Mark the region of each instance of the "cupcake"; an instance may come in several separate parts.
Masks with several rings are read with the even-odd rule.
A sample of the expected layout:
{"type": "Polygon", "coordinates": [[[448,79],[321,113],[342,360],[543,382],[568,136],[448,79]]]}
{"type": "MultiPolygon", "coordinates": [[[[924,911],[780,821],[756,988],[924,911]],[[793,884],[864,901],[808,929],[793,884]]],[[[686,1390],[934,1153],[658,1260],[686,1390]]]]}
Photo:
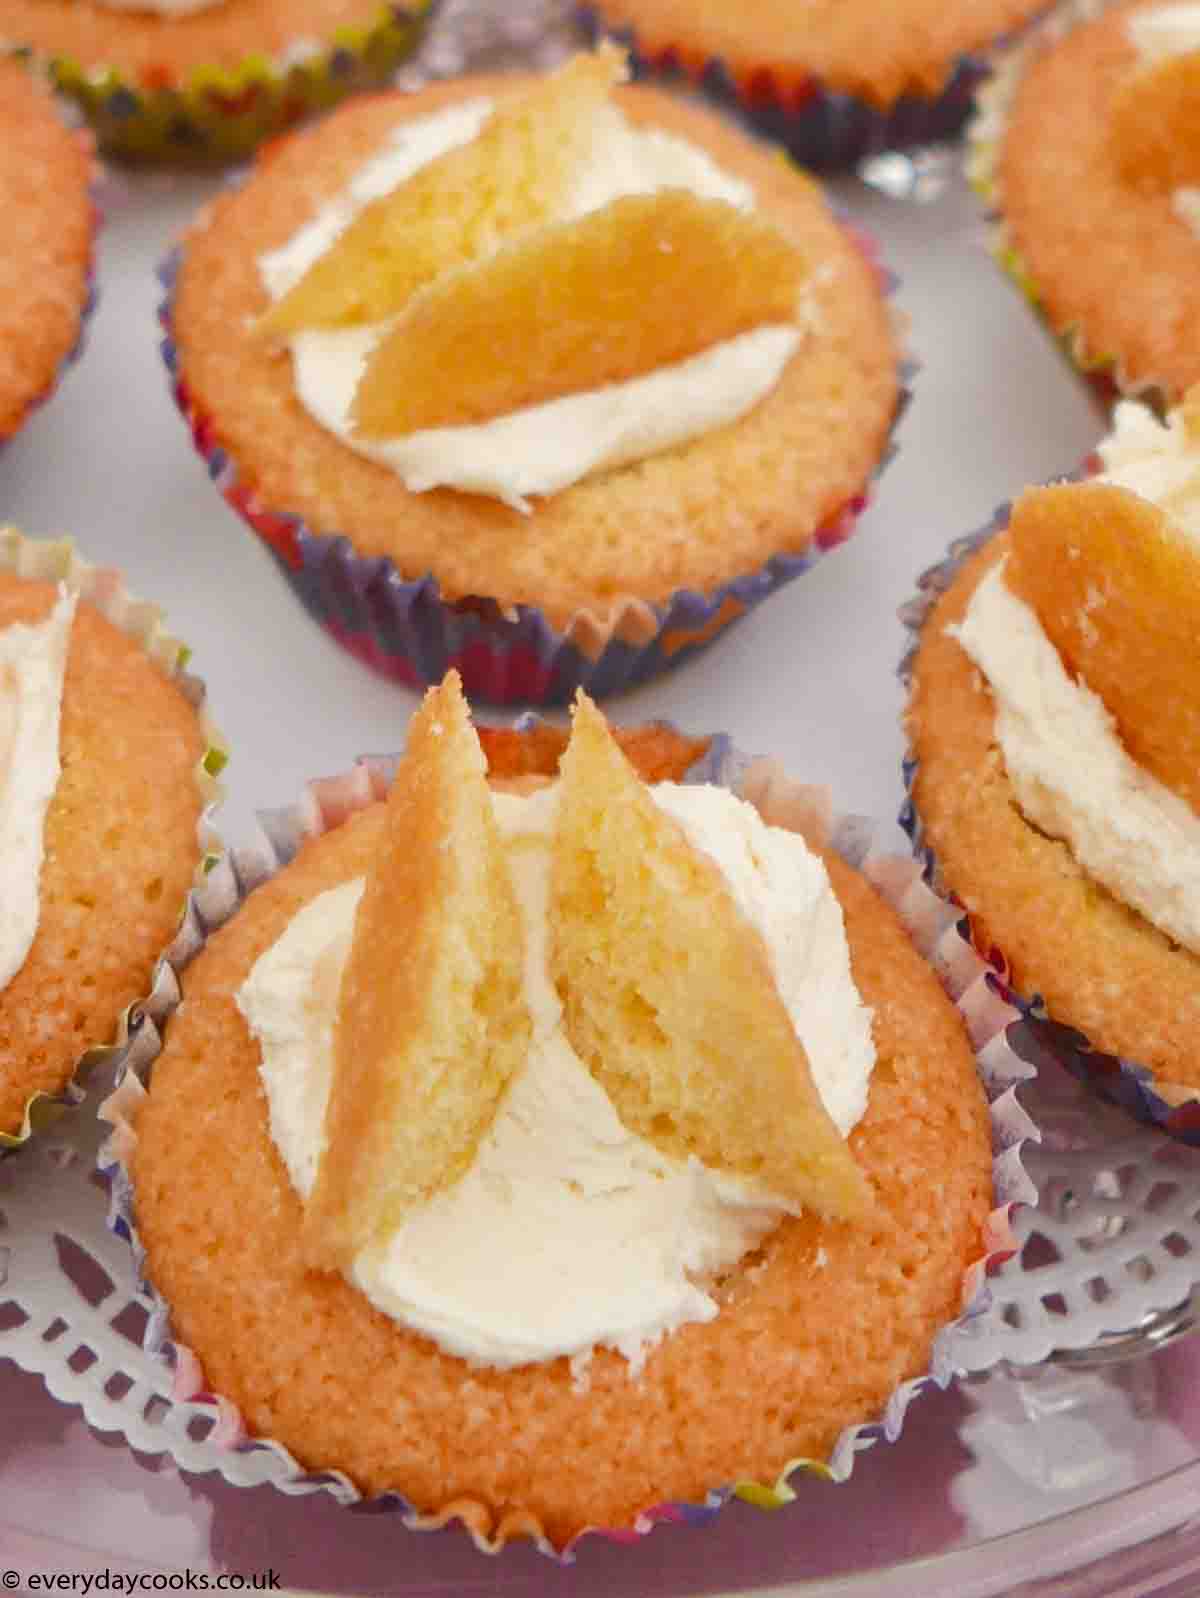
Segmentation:
{"type": "Polygon", "coordinates": [[[971,130],[970,177],[995,216],[994,251],[1079,368],[1096,376],[1105,394],[1143,392],[1157,403],[1173,403],[1200,377],[1200,161],[1194,134],[1200,122],[1200,27],[1194,5],[1126,3],[1109,6],[1077,0],[1060,11],[1002,66],[980,97],[979,114],[971,130]]]}
{"type": "Polygon", "coordinates": [[[824,169],[849,167],[880,151],[954,138],[966,118],[988,47],[1045,9],[1046,0],[953,0],[948,4],[906,0],[883,7],[859,0],[830,5],[813,0],[752,0],[733,9],[710,0],[700,4],[668,0],[590,0],[583,10],[584,23],[593,34],[609,30],[631,46],[640,67],[652,72],[681,73],[744,114],[761,131],[783,143],[804,164],[824,169]]]}
{"type": "Polygon", "coordinates": [[[16,432],[32,408],[50,394],[63,367],[78,349],[91,296],[93,239],[96,217],[90,194],[94,170],[90,138],[63,125],[51,96],[16,63],[0,61],[0,201],[6,221],[7,242],[0,260],[0,444],[16,432]]]}
{"type": "Polygon", "coordinates": [[[382,84],[416,45],[432,0],[222,0],[1,0],[0,33],[9,49],[24,55],[83,110],[107,151],[126,158],[176,161],[229,160],[247,154],[259,142],[360,88],[382,84]]]}
{"type": "MultiPolygon", "coordinates": [[[[555,731],[473,733],[454,678],[424,701],[393,783],[321,784],[304,814],[296,857],[210,921],[145,1094],[130,1075],[104,1113],[119,1126],[145,1273],[171,1315],[155,1314],[153,1337],[173,1339],[180,1390],[220,1393],[228,1437],[271,1438],[299,1463],[369,1495],[400,1495],[414,1526],[460,1518],[489,1551],[520,1535],[564,1551],[589,1526],[625,1539],[661,1518],[705,1518],[730,1494],[778,1504],[799,1462],[841,1477],[869,1436],[894,1436],[913,1382],[937,1363],[936,1334],[958,1315],[994,1199],[987,1106],[962,1018],[892,912],[860,873],[822,845],[811,795],[760,764],[742,791],[679,779],[715,751],[660,727],[614,736],[586,700],[577,708],[569,747],[555,731]]],[[[1012,1013],[986,995],[974,1019],[981,1048],[1012,1013]]],[[[900,861],[907,902],[924,891],[900,861]]],[[[122,1175],[119,1226],[131,1219],[122,1175]]]]}
{"type": "Polygon", "coordinates": [[[910,826],[940,886],[966,910],[976,942],[1006,974],[1045,1044],[1073,1070],[1138,1111],[1195,1139],[1200,1069],[1193,1043],[1200,1006],[1200,792],[1196,779],[1200,700],[1195,680],[1200,574],[1194,539],[1200,531],[1200,393],[1161,422],[1134,401],[1118,406],[1114,431],[1099,449],[1103,473],[1091,481],[1028,490],[985,536],[970,541],[922,581],[935,602],[913,620],[919,637],[903,672],[912,681],[907,723],[912,753],[910,826]]]}
{"type": "Polygon", "coordinates": [[[87,566],[65,544],[35,543],[8,529],[0,532],[0,853],[5,863],[4,917],[0,932],[0,1151],[26,1139],[38,1101],[67,1093],[81,1063],[123,1036],[128,1008],[146,992],[156,962],[174,934],[201,857],[200,825],[218,758],[209,750],[198,684],[181,674],[185,651],[162,631],[157,611],[130,598],[115,574],[87,566]]]}
{"type": "Polygon", "coordinates": [[[652,90],[616,88],[623,61],[611,47],[548,78],[470,79],[357,103],[271,152],[240,190],[223,197],[196,222],[167,271],[166,350],[180,404],[223,492],[267,543],[304,603],[332,634],[373,665],[412,686],[459,668],[469,690],[494,700],[565,701],[581,682],[602,693],[644,678],[684,656],[847,535],[886,448],[899,403],[897,347],[876,267],[836,221],[811,181],[707,112],[652,90]]]}

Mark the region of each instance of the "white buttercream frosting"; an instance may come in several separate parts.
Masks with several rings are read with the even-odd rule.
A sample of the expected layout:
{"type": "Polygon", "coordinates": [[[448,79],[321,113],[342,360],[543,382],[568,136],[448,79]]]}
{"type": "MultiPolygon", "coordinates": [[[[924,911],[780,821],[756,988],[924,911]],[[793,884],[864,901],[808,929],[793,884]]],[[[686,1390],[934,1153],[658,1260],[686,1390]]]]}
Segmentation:
{"type": "MultiPolygon", "coordinates": [[[[597,1344],[616,1348],[637,1367],[651,1342],[682,1323],[709,1320],[719,1312],[708,1281],[758,1243],[790,1206],[742,1180],[667,1156],[623,1126],[608,1097],[568,1044],[547,957],[550,848],[558,789],[548,788],[524,798],[496,793],[494,804],[525,926],[526,997],[534,1028],[531,1048],[467,1174],[405,1222],[391,1239],[358,1255],[349,1277],[381,1309],[459,1356],[500,1368],[565,1355],[585,1358],[597,1344]]],[[[654,796],[719,864],[739,905],[766,940],[783,997],[805,1043],[819,1088],[843,1132],[861,1116],[874,1059],[870,1017],[853,986],[841,912],[822,866],[797,835],[767,828],[749,807],[720,790],[662,785],[654,796]]],[[[361,887],[359,880],[312,900],[254,966],[237,999],[259,1044],[273,1136],[299,1193],[310,1191],[321,1152],[337,990],[361,887]]]]}
{"type": "Polygon", "coordinates": [[[1041,830],[1066,842],[1082,869],[1170,937],[1200,953],[1200,818],[1184,800],[1140,767],[1127,753],[1110,712],[1094,691],[1069,675],[1033,609],[1010,590],[1000,565],[988,572],[975,590],[961,625],[951,630],[987,680],[996,705],[996,735],[1020,810],[1041,830]]]}
{"type": "Polygon", "coordinates": [[[13,624],[0,631],[0,925],[0,992],[22,968],[36,935],[40,917],[40,879],[44,850],[44,821],[60,777],[59,736],[63,684],[76,601],[74,594],[62,589],[49,615],[39,624],[13,624]]]}
{"type": "Polygon", "coordinates": [[[1172,208],[1176,216],[1182,221],[1200,238],[1200,188],[1188,186],[1175,189],[1172,193],[1172,208]]]}
{"type": "Polygon", "coordinates": [[[1127,34],[1137,53],[1140,64],[1150,67],[1177,56],[1200,51],[1200,4],[1189,2],[1136,10],[1126,21],[1127,34]]]}
{"type": "MultiPolygon", "coordinates": [[[[525,511],[530,496],[553,493],[589,475],[665,450],[741,418],[771,390],[802,341],[806,309],[799,304],[795,323],[764,326],[643,377],[524,409],[481,425],[427,430],[392,440],[367,440],[353,432],[350,408],[369,356],[392,323],[357,328],[302,331],[290,340],[297,396],[317,421],[356,451],[391,467],[413,493],[444,486],[491,495],[525,511]]],[[[326,206],[283,247],[259,259],[260,272],[271,299],[279,299],[327,251],[363,207],[393,190],[441,155],[474,139],[492,110],[492,101],[480,97],[398,126],[380,152],[358,172],[345,194],[326,206]]],[[[676,186],[750,210],[754,200],[751,186],[721,170],[704,152],[671,134],[633,129],[612,105],[598,114],[591,162],[578,178],[560,219],[575,219],[622,196],[676,186]]]]}
{"type": "Polygon", "coordinates": [[[1116,406],[1111,433],[1097,449],[1105,469],[1099,481],[1123,487],[1158,505],[1177,525],[1200,540],[1200,448],[1189,434],[1182,407],[1174,408],[1161,423],[1150,408],[1135,401],[1123,401],[1116,406]]]}

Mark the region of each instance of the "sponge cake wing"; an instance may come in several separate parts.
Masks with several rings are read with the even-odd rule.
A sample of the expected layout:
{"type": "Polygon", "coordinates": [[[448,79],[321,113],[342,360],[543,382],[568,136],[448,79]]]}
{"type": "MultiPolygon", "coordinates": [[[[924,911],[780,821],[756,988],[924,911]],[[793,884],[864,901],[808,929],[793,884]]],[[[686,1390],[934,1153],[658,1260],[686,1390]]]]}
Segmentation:
{"type": "Polygon", "coordinates": [[[863,1216],[871,1206],[870,1189],[818,1095],[805,1054],[777,988],[761,936],[743,917],[715,864],[691,845],[679,825],[657,806],[624,758],[595,706],[581,698],[562,769],[562,788],[553,867],[554,967],[571,1043],[607,1092],[627,1126],[677,1157],[694,1154],[707,1165],[755,1180],[777,1195],[836,1220],[863,1216]]]}
{"type": "Polygon", "coordinates": [[[334,1075],[326,1117],[326,1144],[304,1222],[305,1246],[313,1266],[343,1268],[363,1246],[391,1234],[409,1211],[463,1175],[494,1116],[508,1081],[524,1060],[531,1028],[523,996],[523,934],[487,787],[484,760],[455,674],[426,698],[413,721],[407,749],[388,799],[384,838],[369,870],[341,986],[334,1042],[334,1075]]]}

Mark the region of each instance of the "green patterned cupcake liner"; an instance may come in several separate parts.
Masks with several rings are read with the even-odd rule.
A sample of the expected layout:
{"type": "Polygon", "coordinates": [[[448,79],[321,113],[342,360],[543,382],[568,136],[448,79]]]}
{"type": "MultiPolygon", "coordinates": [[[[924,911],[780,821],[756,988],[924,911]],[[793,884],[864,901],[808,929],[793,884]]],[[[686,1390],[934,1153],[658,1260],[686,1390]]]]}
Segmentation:
{"type": "Polygon", "coordinates": [[[246,157],[259,144],[311,115],[328,109],[352,93],[384,84],[418,46],[436,0],[409,0],[381,5],[370,24],[337,29],[331,38],[320,42],[303,41],[281,55],[249,54],[234,65],[196,68],[177,82],[165,63],[156,81],[129,78],[117,64],[87,67],[69,55],[43,53],[31,45],[19,44],[16,50],[44,72],[57,90],[79,105],[105,153],[132,161],[190,164],[226,163],[246,157]]]}

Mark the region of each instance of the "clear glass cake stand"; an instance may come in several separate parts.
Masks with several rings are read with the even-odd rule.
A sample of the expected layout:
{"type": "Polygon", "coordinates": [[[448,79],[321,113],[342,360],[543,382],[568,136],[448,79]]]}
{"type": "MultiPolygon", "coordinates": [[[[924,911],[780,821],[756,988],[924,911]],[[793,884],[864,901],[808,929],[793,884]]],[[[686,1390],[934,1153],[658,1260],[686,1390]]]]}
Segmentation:
{"type": "MultiPolygon", "coordinates": [[[[489,1561],[456,1532],[416,1536],[392,1516],[184,1473],[165,1456],[142,1456],[49,1396],[41,1379],[2,1357],[6,1259],[0,1190],[0,1583],[28,1591],[33,1575],[137,1573],[159,1588],[203,1574],[275,1571],[285,1589],[345,1594],[626,1593],[662,1598],[705,1593],[776,1592],[812,1598],[982,1598],[997,1593],[1077,1598],[1200,1593],[1200,1341],[1177,1335],[1153,1352],[1146,1331],[1106,1348],[1109,1357],[994,1368],[917,1402],[899,1442],[864,1455],[846,1486],[798,1481],[796,1502],[771,1515],[735,1503],[707,1530],[663,1526],[631,1548],[587,1541],[574,1568],[561,1571],[526,1547],[489,1561]]],[[[742,748],[773,753],[804,779],[830,782],[840,808],[888,818],[901,802],[897,607],[912,594],[916,575],[1020,486],[1072,469],[1096,443],[1102,421],[1089,396],[986,255],[978,212],[951,163],[934,158],[914,169],[887,162],[874,175],[890,193],[849,180],[836,186],[839,203],[881,241],[922,367],[893,461],[853,541],[677,672],[610,705],[626,721],[665,715],[690,730],[729,730],[742,748]]],[[[157,350],[155,266],[190,215],[217,191],[217,179],[121,175],[106,182],[99,304],[84,356],[54,399],[0,457],[0,514],[35,534],[71,532],[90,559],[119,566],[135,590],[160,602],[193,654],[233,753],[220,829],[233,844],[250,838],[255,809],[291,803],[308,777],[346,768],[359,753],[399,747],[414,697],[375,678],[315,630],[209,481],[169,398],[157,350]]],[[[434,69],[457,70],[465,52],[461,35],[440,35],[432,50],[434,69]]],[[[522,9],[511,29],[526,56],[552,48],[522,9]]],[[[1187,1290],[1153,1326],[1165,1338],[1191,1325],[1187,1290]]],[[[1200,1199],[1200,1171],[1185,1160],[1174,1176],[1200,1199]]],[[[449,13],[456,28],[469,7],[455,2],[449,13]]]]}

